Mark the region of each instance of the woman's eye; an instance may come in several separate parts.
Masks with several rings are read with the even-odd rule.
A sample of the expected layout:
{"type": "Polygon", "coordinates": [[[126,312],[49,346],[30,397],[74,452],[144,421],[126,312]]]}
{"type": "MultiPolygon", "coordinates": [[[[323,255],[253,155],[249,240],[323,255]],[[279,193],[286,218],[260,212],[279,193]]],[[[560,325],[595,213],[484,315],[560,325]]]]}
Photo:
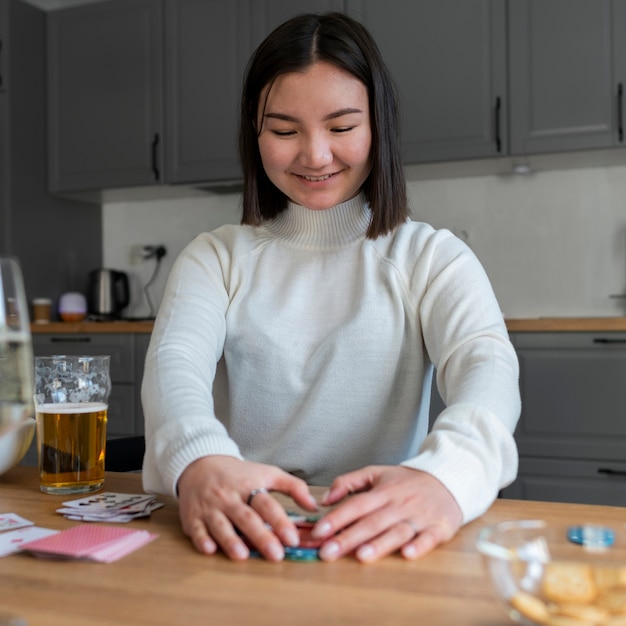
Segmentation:
{"type": "Polygon", "coordinates": [[[294,132],[296,131],[288,130],[280,130],[276,129],[271,131],[277,136],[282,137],[290,136],[296,133],[294,132]]]}
{"type": "Polygon", "coordinates": [[[343,133],[348,132],[354,128],[353,126],[346,126],[344,127],[339,127],[332,129],[332,132],[337,133],[343,133]]]}

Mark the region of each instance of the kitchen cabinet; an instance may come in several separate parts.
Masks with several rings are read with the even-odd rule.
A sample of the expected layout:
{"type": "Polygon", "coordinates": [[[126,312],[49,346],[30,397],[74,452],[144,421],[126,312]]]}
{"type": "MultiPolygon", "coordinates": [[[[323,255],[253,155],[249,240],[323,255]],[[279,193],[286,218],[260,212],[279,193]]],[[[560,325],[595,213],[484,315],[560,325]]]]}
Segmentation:
{"type": "Polygon", "coordinates": [[[502,492],[505,497],[618,505],[626,504],[626,362],[626,332],[569,332],[547,333],[513,333],[512,338],[520,360],[520,380],[522,400],[522,415],[515,433],[520,455],[520,470],[517,480],[502,492]]]}
{"type": "Polygon", "coordinates": [[[100,212],[91,205],[52,196],[48,192],[46,154],[47,135],[46,126],[46,101],[45,12],[18,0],[0,0],[0,255],[18,257],[23,274],[28,298],[39,297],[57,298],[61,292],[84,289],[88,271],[101,264],[101,231],[100,212]]]}
{"type": "MultiPolygon", "coordinates": [[[[33,334],[33,351],[35,356],[47,356],[58,354],[110,355],[111,359],[110,371],[112,387],[109,401],[107,431],[107,439],[144,434],[144,422],[140,394],[144,363],[150,337],[149,333],[38,333],[33,334]]],[[[33,465],[37,463],[36,441],[34,441],[25,458],[24,464],[33,465]]]]}
{"type": "Polygon", "coordinates": [[[162,179],[161,149],[163,140],[162,121],[161,4],[152,0],[119,0],[74,7],[50,12],[48,18],[48,54],[50,148],[49,152],[50,186],[51,191],[71,191],[154,184],[162,179]]]}
{"type": "Polygon", "coordinates": [[[624,100],[623,91],[626,81],[626,0],[515,0],[509,3],[510,20],[509,43],[510,64],[511,152],[515,155],[624,146],[624,100]]]}
{"type": "Polygon", "coordinates": [[[499,156],[508,153],[508,119],[506,49],[506,3],[502,0],[427,0],[395,2],[391,12],[388,4],[377,0],[346,0],[347,11],[365,24],[375,38],[398,86],[401,106],[401,125],[404,163],[413,163],[499,156]]]}

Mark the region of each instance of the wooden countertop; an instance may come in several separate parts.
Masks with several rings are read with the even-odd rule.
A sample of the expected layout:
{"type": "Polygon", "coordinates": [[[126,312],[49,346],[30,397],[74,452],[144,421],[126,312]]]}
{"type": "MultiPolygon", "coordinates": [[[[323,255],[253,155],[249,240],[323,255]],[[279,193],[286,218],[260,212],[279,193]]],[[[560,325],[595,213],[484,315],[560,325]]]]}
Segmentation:
{"type": "MultiPolygon", "coordinates": [[[[556,318],[547,318],[507,319],[506,324],[509,332],[585,332],[607,332],[626,331],[626,317],[556,318]]],[[[72,334],[79,333],[152,333],[153,321],[129,321],[121,320],[108,322],[53,322],[45,324],[31,324],[32,333],[72,334]]]]}
{"type": "MultiPolygon", "coordinates": [[[[132,521],[127,527],[159,533],[158,539],[112,564],[38,559],[23,553],[0,558],[0,610],[21,615],[30,626],[115,626],[122,624],[168,626],[183,624],[217,624],[227,626],[256,626],[342,624],[412,626],[418,622],[434,626],[509,626],[510,620],[495,599],[474,545],[479,531],[484,525],[512,519],[541,519],[570,523],[581,520],[622,526],[624,522],[624,508],[508,500],[498,500],[484,516],[464,527],[452,540],[421,560],[410,563],[395,555],[375,564],[363,565],[348,557],[334,563],[294,562],[271,563],[257,558],[239,564],[219,555],[208,557],[197,553],[180,529],[176,502],[171,498],[158,496],[165,506],[153,513],[150,519],[132,521]]],[[[37,526],[59,529],[77,525],[54,512],[68,496],[51,496],[39,492],[36,468],[17,467],[0,477],[0,512],[12,512],[34,521],[37,526]]],[[[141,493],[141,476],[133,473],[107,473],[105,490],[129,493],[141,493]]]]}
{"type": "Polygon", "coordinates": [[[115,320],[117,321],[95,322],[90,321],[74,322],[61,322],[35,323],[31,324],[31,332],[34,334],[44,333],[57,334],[74,334],[83,333],[87,334],[98,333],[151,333],[153,328],[154,321],[137,321],[115,320]]]}
{"type": "Polygon", "coordinates": [[[607,332],[626,331],[626,317],[555,318],[547,318],[511,319],[507,319],[506,324],[509,332],[564,332],[569,331],[586,332],[607,332]]]}

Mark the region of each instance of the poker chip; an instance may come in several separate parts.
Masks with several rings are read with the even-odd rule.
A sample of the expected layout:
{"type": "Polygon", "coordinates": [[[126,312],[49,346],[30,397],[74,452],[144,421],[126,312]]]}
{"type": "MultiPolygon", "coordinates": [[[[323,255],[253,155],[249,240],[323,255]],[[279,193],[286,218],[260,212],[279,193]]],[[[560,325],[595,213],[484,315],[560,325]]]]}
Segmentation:
{"type": "Polygon", "coordinates": [[[567,537],[570,542],[578,544],[588,548],[606,548],[612,546],[615,540],[615,536],[613,530],[607,527],[592,525],[579,525],[569,527],[567,533],[567,537]]]}
{"type": "Polygon", "coordinates": [[[313,561],[319,559],[319,552],[317,548],[305,548],[300,546],[298,547],[285,547],[285,559],[295,561],[313,561]]]}

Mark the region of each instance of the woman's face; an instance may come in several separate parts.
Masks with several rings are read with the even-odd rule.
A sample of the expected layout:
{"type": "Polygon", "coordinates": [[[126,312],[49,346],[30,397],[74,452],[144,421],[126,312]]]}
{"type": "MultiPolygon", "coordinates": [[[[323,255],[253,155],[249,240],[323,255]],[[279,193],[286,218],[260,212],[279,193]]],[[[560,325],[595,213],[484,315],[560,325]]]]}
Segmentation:
{"type": "Polygon", "coordinates": [[[362,82],[344,70],[325,62],[316,62],[302,72],[282,74],[261,94],[258,123],[261,130],[258,138],[260,154],[265,172],[274,185],[293,202],[314,210],[325,210],[357,195],[370,172],[371,130],[367,88],[362,82]]]}

